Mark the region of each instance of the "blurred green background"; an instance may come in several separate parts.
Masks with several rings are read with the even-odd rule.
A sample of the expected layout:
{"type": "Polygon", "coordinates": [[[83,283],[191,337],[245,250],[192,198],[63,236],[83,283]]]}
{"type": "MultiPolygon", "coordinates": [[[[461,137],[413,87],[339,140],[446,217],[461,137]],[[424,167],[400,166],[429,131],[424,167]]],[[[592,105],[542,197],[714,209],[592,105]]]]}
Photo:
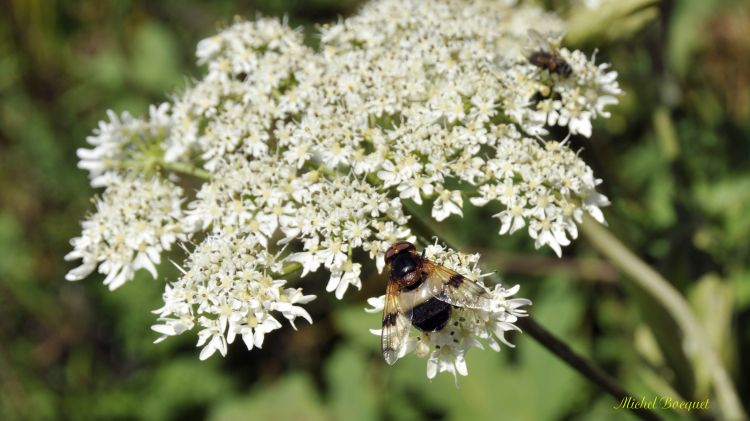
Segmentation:
{"type": "MultiPolygon", "coordinates": [[[[382,293],[385,281],[375,273],[366,279],[364,289],[339,302],[323,291],[321,279],[306,280],[303,286],[320,297],[310,307],[316,324],[294,331],[287,327],[268,336],[263,349],[247,352],[239,342],[230,347],[229,357],[200,362],[192,333],[153,346],[153,310],[159,307],[163,283],[142,276],[111,294],[96,277],[76,283],[64,282],[64,274],[75,264],[62,261],[94,194],[83,171],[77,170],[75,152],[109,108],[139,114],[201,74],[192,57],[196,42],[232,22],[233,16],[288,15],[293,26],[303,25],[313,34],[314,23],[334,20],[355,12],[357,0],[183,1],[5,0],[0,17],[0,419],[139,419],[150,420],[215,419],[373,420],[378,419],[630,419],[630,415],[610,409],[614,402],[526,336],[515,336],[516,350],[472,351],[468,356],[469,376],[456,388],[450,375],[427,381],[424,360],[409,357],[391,369],[381,361],[378,338],[367,332],[379,326],[379,315],[364,314],[364,298],[382,293]]],[[[735,381],[744,402],[750,401],[750,366],[739,356],[750,355],[750,92],[750,3],[739,1],[686,0],[679,2],[628,0],[595,12],[561,1],[546,1],[544,6],[559,11],[571,23],[566,44],[590,53],[598,48],[598,61],[612,61],[625,93],[610,120],[596,121],[593,139],[572,141],[604,182],[602,190],[614,204],[604,212],[613,231],[689,298],[735,381]]],[[[453,218],[437,228],[453,235],[468,249],[483,251],[484,267],[497,270],[509,284],[520,283],[538,321],[622,381],[635,395],[661,395],[702,400],[709,397],[709,377],[700,361],[692,361],[683,353],[674,323],[581,240],[556,259],[546,250],[534,251],[527,237],[486,236],[490,210],[466,209],[466,219],[453,218]]],[[[660,411],[665,418],[680,418],[680,413],[660,411]]],[[[162,279],[176,276],[167,264],[162,279]]]]}

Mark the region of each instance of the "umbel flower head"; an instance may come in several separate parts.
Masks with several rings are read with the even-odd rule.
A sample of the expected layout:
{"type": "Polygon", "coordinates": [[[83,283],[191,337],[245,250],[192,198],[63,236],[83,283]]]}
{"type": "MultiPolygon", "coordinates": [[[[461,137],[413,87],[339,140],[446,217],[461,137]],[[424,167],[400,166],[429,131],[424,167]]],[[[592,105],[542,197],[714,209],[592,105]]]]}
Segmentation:
{"type": "MultiPolygon", "coordinates": [[[[404,201],[427,207],[436,221],[462,215],[465,205],[498,207],[496,228],[501,235],[525,231],[537,247],[548,246],[557,254],[577,236],[577,226],[585,212],[604,223],[601,209],[609,201],[595,189],[600,182],[567,142],[544,138],[549,126],[567,127],[572,135],[590,136],[595,118],[609,116],[604,108],[620,95],[615,72],[579,51],[562,48],[558,34],[565,30],[559,18],[534,7],[512,6],[499,1],[423,0],[379,0],[366,5],[356,16],[320,28],[320,45],[314,48],[304,45],[302,33],[275,19],[240,21],[197,45],[198,62],[206,67],[206,75],[142,118],[111,114],[88,139],[91,149],[79,149],[80,167],[90,172],[92,186],[105,188],[67,258],[83,260],[66,278],[77,281],[98,269],[112,290],[133,279],[136,270],[147,269],[154,277],[163,252],[178,242],[186,253],[179,278],[168,280],[155,330],[166,337],[197,329],[202,358],[226,351],[226,344],[241,336],[248,349],[262,346],[264,335],[299,317],[312,321],[303,306],[315,297],[287,284],[291,274],[324,270],[330,277],[325,288],[341,299],[350,288],[361,288],[361,274],[368,262],[356,258],[365,255],[382,271],[384,253],[393,241],[414,239],[404,201]],[[536,30],[570,67],[570,74],[560,75],[529,62],[530,28],[536,30]]],[[[459,329],[485,339],[509,320],[478,314],[459,329]]],[[[445,370],[443,352],[434,355],[431,372],[445,370]]],[[[504,317],[521,315],[507,304],[504,317]]],[[[510,292],[499,289],[497,298],[510,292]]]]}

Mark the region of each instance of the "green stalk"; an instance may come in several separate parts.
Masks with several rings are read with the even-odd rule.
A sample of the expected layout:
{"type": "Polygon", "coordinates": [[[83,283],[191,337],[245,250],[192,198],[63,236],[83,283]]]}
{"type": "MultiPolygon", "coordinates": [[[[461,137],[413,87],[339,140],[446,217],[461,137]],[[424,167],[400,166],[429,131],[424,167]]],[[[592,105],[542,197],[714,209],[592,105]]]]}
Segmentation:
{"type": "Polygon", "coordinates": [[[719,407],[724,418],[728,420],[740,420],[747,419],[732,381],[721,361],[709,342],[707,334],[686,301],[674,286],[639,258],[603,226],[586,215],[580,227],[582,232],[593,246],[617,267],[629,276],[631,280],[648,293],[672,316],[684,334],[688,345],[684,347],[686,352],[692,353],[707,363],[712,376],[719,407]]]}
{"type": "Polygon", "coordinates": [[[200,168],[194,166],[189,163],[179,162],[166,162],[162,160],[158,163],[159,167],[166,170],[180,173],[196,177],[207,181],[211,179],[211,174],[207,171],[200,168]]]}
{"type": "Polygon", "coordinates": [[[195,166],[190,163],[182,162],[167,162],[160,158],[148,158],[143,160],[131,159],[119,161],[110,160],[104,162],[108,167],[126,170],[131,169],[138,169],[146,171],[152,171],[159,168],[165,170],[192,176],[206,181],[211,179],[211,174],[207,171],[195,166]]]}
{"type": "Polygon", "coordinates": [[[296,273],[302,269],[302,264],[295,262],[291,262],[283,266],[280,272],[274,274],[280,278],[284,278],[296,273]]]}

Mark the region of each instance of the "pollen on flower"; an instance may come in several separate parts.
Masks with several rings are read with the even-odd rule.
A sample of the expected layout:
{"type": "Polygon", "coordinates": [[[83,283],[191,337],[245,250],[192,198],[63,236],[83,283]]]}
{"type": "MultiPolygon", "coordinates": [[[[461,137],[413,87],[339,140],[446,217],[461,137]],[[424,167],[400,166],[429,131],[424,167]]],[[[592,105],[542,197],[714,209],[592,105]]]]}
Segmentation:
{"type": "MultiPolygon", "coordinates": [[[[78,150],[79,166],[89,171],[92,186],[105,188],[95,212],[85,222],[68,258],[84,262],[68,273],[68,279],[81,279],[97,269],[114,289],[143,267],[155,276],[163,252],[179,241],[185,253],[181,276],[167,283],[157,331],[169,337],[196,328],[203,358],[225,350],[238,334],[249,348],[261,346],[265,334],[281,327],[280,319],[310,318],[302,308],[311,296],[279,284],[297,269],[304,276],[321,269],[327,273],[325,289],[339,298],[362,285],[366,255],[382,273],[386,249],[397,240],[414,240],[405,206],[414,202],[436,221],[462,218],[467,206],[495,206],[498,234],[525,232],[537,247],[548,247],[558,255],[577,235],[584,213],[603,223],[602,208],[610,203],[596,188],[601,182],[567,142],[544,138],[551,126],[565,127],[572,135],[591,136],[596,118],[608,118],[607,106],[616,103],[621,92],[614,71],[589,54],[565,48],[557,35],[565,30],[561,19],[536,7],[492,0],[377,0],[364,6],[356,16],[320,27],[320,47],[305,46],[303,32],[277,19],[240,20],[198,43],[196,55],[206,74],[141,118],[111,113],[87,140],[91,148],[78,150]],[[534,27],[571,69],[567,77],[538,68],[527,57],[530,29],[534,27]],[[245,323],[252,315],[256,326],[245,323]]],[[[452,362],[456,373],[464,372],[463,359],[449,359],[452,340],[430,357],[436,373],[452,362]]],[[[480,329],[461,321],[461,332],[480,329]]]]}

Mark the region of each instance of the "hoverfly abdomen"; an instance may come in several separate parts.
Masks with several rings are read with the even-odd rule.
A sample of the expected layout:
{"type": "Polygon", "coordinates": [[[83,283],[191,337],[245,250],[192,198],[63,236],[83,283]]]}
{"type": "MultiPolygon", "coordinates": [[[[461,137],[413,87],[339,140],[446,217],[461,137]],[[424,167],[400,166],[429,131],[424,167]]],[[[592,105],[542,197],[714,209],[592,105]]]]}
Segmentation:
{"type": "Polygon", "coordinates": [[[438,299],[433,297],[427,301],[414,307],[410,313],[411,323],[420,330],[425,332],[429,332],[441,330],[447,323],[451,315],[452,307],[451,305],[438,299]]]}

